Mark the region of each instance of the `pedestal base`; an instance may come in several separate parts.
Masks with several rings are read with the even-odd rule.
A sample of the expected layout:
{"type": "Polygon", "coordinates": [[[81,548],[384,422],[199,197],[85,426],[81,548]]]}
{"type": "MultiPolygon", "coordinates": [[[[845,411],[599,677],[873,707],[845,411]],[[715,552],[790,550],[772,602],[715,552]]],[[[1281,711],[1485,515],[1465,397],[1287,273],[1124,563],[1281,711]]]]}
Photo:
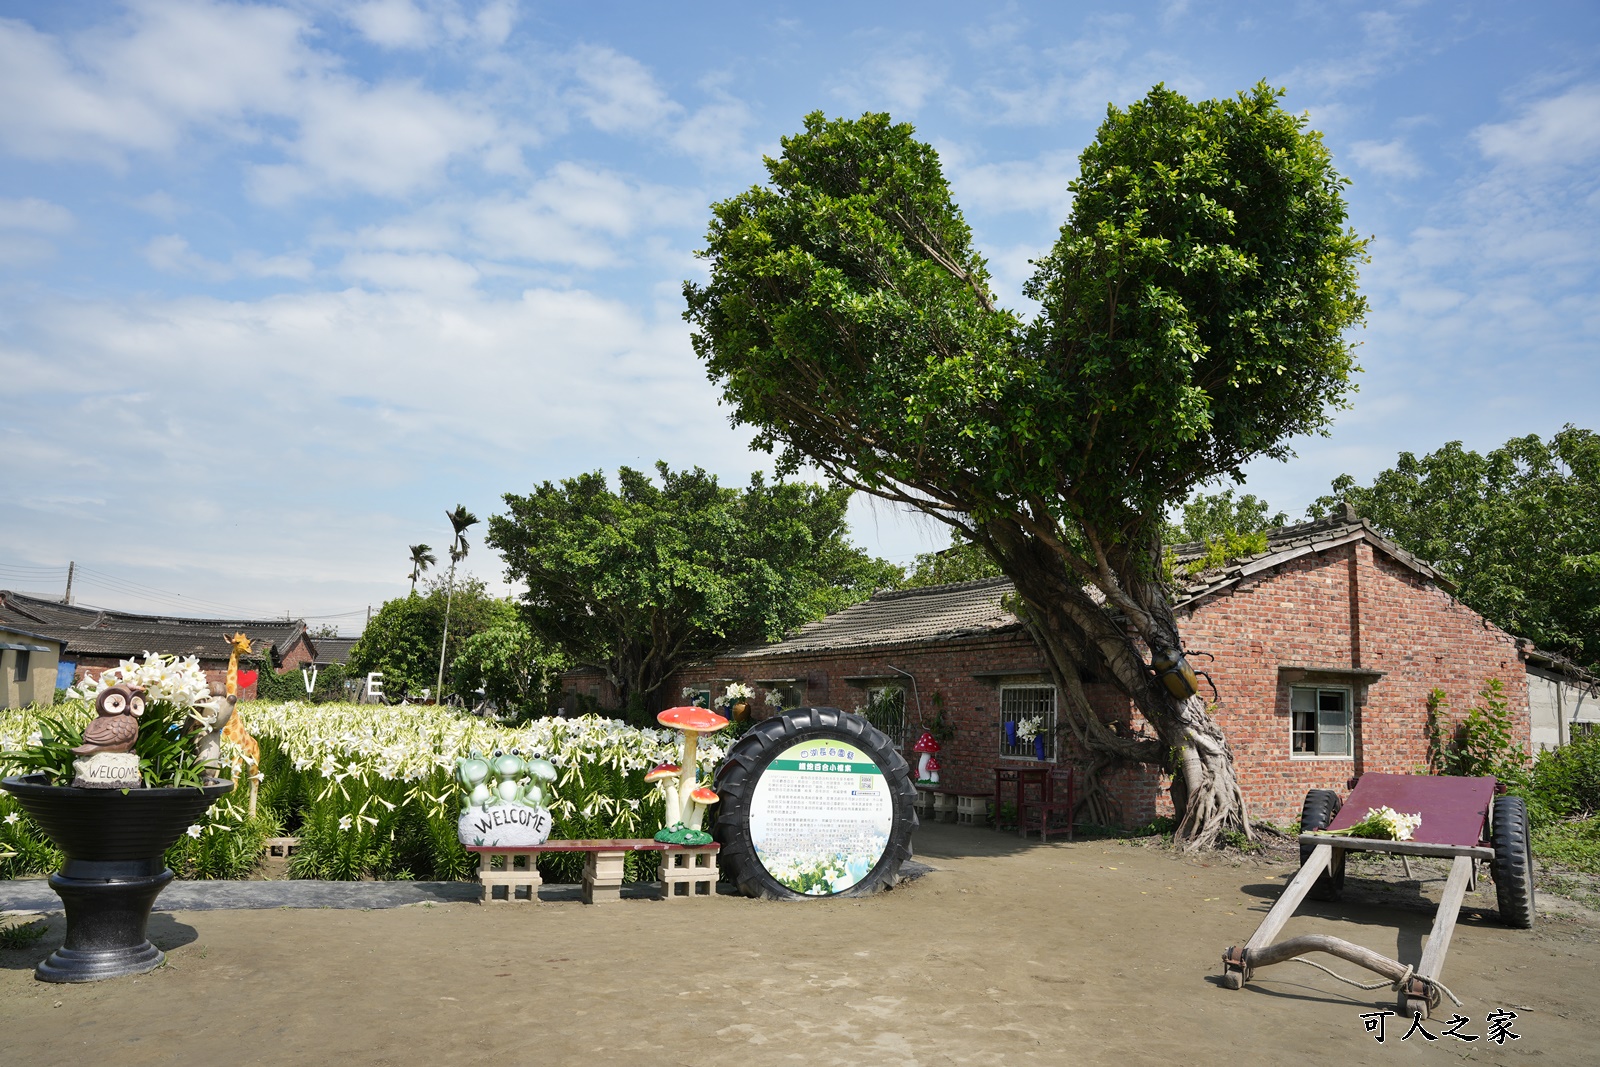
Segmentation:
{"type": "Polygon", "coordinates": [[[35,973],[38,980],[60,983],[82,983],[143,973],[160,966],[166,957],[145,938],[149,919],[155,898],[176,875],[169,869],[162,869],[159,874],[109,879],[83,879],[54,874],[49,883],[63,902],[67,925],[66,943],[37,966],[35,973]]]}

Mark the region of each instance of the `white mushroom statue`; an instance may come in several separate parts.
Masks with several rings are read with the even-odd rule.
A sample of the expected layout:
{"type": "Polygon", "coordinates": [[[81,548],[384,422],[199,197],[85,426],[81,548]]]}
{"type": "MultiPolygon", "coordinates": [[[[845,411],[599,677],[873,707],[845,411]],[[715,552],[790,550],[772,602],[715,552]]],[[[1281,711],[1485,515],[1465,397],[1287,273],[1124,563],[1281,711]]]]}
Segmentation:
{"type": "Polygon", "coordinates": [[[648,784],[656,784],[662,793],[665,811],[665,826],[670,827],[681,822],[679,796],[677,787],[680,779],[680,766],[664,762],[645,774],[644,781],[648,784]]]}
{"type": "Polygon", "coordinates": [[[698,787],[696,755],[699,734],[717,732],[730,724],[728,719],[705,708],[687,706],[667,709],[658,715],[658,723],[683,732],[682,753],[677,791],[677,811],[673,811],[669,802],[668,825],[655,835],[655,840],[666,843],[688,845],[710,844],[711,836],[698,828],[699,815],[693,795],[698,787]],[[695,818],[694,826],[688,825],[691,817],[695,818]]]}

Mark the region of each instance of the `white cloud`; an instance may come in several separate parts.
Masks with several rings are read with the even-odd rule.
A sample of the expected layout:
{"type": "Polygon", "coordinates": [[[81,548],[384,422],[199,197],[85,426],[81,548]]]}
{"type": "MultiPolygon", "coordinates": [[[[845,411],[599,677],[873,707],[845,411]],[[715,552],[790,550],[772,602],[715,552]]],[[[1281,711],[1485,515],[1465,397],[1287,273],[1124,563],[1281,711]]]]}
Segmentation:
{"type": "MultiPolygon", "coordinates": [[[[1273,80],[1275,84],[1284,84],[1296,90],[1334,94],[1366,88],[1391,71],[1412,47],[1413,39],[1401,16],[1389,11],[1358,12],[1353,19],[1360,27],[1362,39],[1359,47],[1352,53],[1298,65],[1287,74],[1273,80]]],[[[1347,16],[1330,8],[1320,13],[1323,18],[1343,20],[1347,16]]]]}
{"type": "Polygon", "coordinates": [[[723,96],[695,110],[671,135],[671,141],[678,150],[706,165],[726,164],[750,158],[753,163],[756,154],[746,147],[745,132],[754,122],[754,118],[745,102],[723,96]]]}
{"type": "Polygon", "coordinates": [[[215,282],[227,281],[240,276],[259,278],[278,277],[299,280],[309,279],[314,268],[310,259],[299,256],[264,256],[253,250],[243,250],[235,253],[227,263],[209,259],[193,249],[186,238],[178,234],[156,236],[144,248],[145,259],[152,267],[167,273],[215,282]]]}
{"type": "Polygon", "coordinates": [[[945,64],[928,55],[912,54],[880,54],[846,77],[845,81],[834,89],[834,94],[844,100],[850,107],[876,111],[885,110],[898,117],[916,113],[930,97],[946,83],[947,69],[945,64]]]}
{"type": "Polygon", "coordinates": [[[1350,146],[1350,154],[1357,164],[1370,172],[1386,177],[1408,179],[1421,177],[1427,170],[1402,138],[1397,138],[1386,142],[1370,140],[1357,141],[1350,146]]]}
{"type": "Polygon", "coordinates": [[[647,68],[636,59],[606,47],[582,46],[573,51],[571,62],[579,86],[568,91],[567,98],[596,128],[606,132],[639,132],[650,131],[677,117],[683,110],[657,83],[647,68]]]}
{"type": "Polygon", "coordinates": [[[267,203],[279,203],[307,193],[351,190],[395,197],[438,183],[452,158],[486,149],[499,133],[495,120],[471,104],[451,102],[412,83],[385,83],[369,88],[347,81],[333,82],[311,97],[301,117],[300,134],[287,148],[296,163],[263,165],[254,169],[251,184],[253,195],[267,203]]]}
{"type": "Polygon", "coordinates": [[[1539,101],[1526,108],[1521,116],[1509,122],[1483,125],[1474,131],[1473,137],[1484,156],[1501,164],[1530,168],[1584,164],[1600,154],[1600,86],[1583,84],[1558,96],[1539,101]]]}
{"type": "Polygon", "coordinates": [[[375,43],[391,48],[418,47],[428,43],[433,22],[414,4],[406,0],[369,0],[353,6],[347,17],[366,36],[375,43]]]}
{"type": "Polygon", "coordinates": [[[953,164],[946,170],[963,209],[991,212],[1014,211],[1038,212],[1047,215],[1056,225],[1064,221],[1073,201],[1067,187],[1078,175],[1077,154],[1066,149],[1044,153],[1032,160],[1016,160],[968,166],[953,164]]]}
{"type": "MultiPolygon", "coordinates": [[[[0,447],[27,441],[31,459],[0,501],[0,528],[15,559],[91,558],[208,574],[214,590],[314,597],[273,604],[271,612],[348,597],[355,606],[404,592],[403,545],[431,539],[415,532],[414,497],[437,497],[438,511],[460,500],[482,515],[499,508],[498,494],[583,470],[664,459],[679,467],[695,463],[741,478],[752,467],[744,435],[703,416],[686,435],[684,413],[713,411],[716,397],[675,313],[641,313],[636,304],[579,290],[531,289],[512,299],[489,299],[470,290],[378,293],[354,289],[243,301],[205,299],[40,305],[27,311],[26,344],[0,341],[0,371],[19,416],[8,422],[0,447]],[[271,457],[277,475],[265,480],[235,466],[241,449],[271,457]],[[112,545],[102,529],[108,522],[124,527],[112,545]]],[[[479,541],[468,565],[493,578],[500,564],[479,541]]],[[[402,269],[368,257],[361,270],[402,269]]]]}
{"type": "Polygon", "coordinates": [[[637,262],[647,250],[641,239],[652,232],[693,226],[702,221],[706,196],[697,191],[652,184],[616,172],[563,161],[519,195],[499,194],[468,201],[436,203],[415,214],[399,217],[339,239],[353,250],[448,253],[503,261],[554,264],[592,269],[637,262]]]}
{"type": "Polygon", "coordinates": [[[60,233],[71,228],[74,221],[72,213],[63,206],[42,199],[29,197],[17,199],[0,198],[0,229],[25,230],[46,233],[60,233]]]}
{"type": "Polygon", "coordinates": [[[479,271],[470,264],[451,256],[438,254],[356,253],[345,257],[338,272],[345,277],[372,285],[381,290],[414,290],[422,292],[457,293],[471,288],[480,277],[479,271]]]}
{"type": "Polygon", "coordinates": [[[423,47],[447,41],[469,40],[491,48],[503,44],[514,26],[517,10],[516,0],[493,0],[480,6],[476,14],[468,15],[454,0],[426,0],[420,5],[412,0],[365,0],[344,12],[344,16],[367,38],[380,46],[393,49],[423,47]]]}

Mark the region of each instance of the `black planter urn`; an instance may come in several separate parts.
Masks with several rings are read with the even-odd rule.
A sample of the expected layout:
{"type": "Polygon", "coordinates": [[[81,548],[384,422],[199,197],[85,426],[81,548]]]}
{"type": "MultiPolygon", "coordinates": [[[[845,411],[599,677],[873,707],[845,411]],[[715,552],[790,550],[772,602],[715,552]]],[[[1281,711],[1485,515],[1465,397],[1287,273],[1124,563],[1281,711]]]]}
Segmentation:
{"type": "Polygon", "coordinates": [[[200,788],[92,789],[48,785],[44,774],[3,779],[0,783],[67,857],[61,871],[50,876],[50,885],[63,902],[67,925],[65,944],[36,967],[36,978],[48,982],[79,983],[142,973],[161,965],[165,957],[145,936],[155,898],[176,875],[163,863],[163,854],[233,783],[225,781],[200,788]]]}

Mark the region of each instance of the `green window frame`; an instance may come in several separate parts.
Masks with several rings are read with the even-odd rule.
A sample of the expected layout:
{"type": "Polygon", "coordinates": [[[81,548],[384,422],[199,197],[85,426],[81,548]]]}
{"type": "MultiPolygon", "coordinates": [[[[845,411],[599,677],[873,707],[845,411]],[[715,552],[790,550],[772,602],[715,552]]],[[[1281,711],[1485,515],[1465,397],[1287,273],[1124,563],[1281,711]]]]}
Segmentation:
{"type": "Polygon", "coordinates": [[[1325,686],[1293,686],[1290,690],[1290,756],[1297,759],[1353,759],[1353,693],[1349,688],[1325,686]]]}

